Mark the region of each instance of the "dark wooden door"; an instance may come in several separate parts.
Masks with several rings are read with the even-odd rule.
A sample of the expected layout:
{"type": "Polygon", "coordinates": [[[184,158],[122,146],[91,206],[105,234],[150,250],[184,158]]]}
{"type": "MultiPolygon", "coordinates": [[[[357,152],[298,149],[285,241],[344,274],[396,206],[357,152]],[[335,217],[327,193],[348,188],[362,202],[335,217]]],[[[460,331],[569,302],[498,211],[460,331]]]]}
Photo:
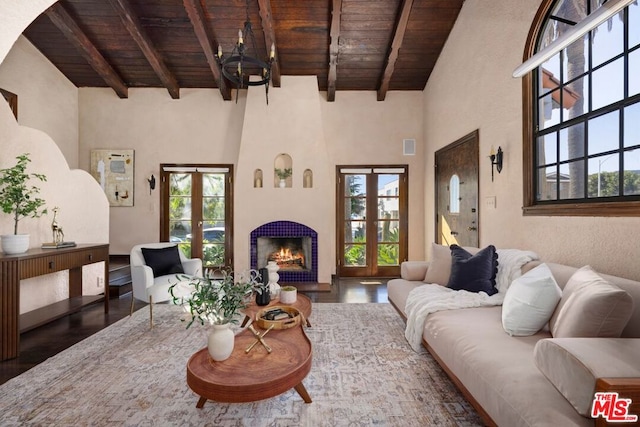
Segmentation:
{"type": "Polygon", "coordinates": [[[437,243],[448,245],[455,244],[462,246],[479,246],[479,238],[478,185],[479,177],[479,135],[477,130],[437,151],[435,155],[436,177],[435,183],[436,201],[436,239],[437,243]]]}

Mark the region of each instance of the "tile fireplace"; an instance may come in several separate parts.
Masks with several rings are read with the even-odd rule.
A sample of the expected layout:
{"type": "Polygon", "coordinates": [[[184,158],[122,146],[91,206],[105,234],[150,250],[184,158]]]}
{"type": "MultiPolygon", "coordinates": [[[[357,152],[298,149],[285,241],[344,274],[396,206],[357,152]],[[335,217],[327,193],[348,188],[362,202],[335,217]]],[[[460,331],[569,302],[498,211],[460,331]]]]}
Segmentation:
{"type": "Polygon", "coordinates": [[[318,282],[317,232],[301,223],[286,221],[274,221],[263,225],[253,230],[250,234],[250,248],[251,268],[256,269],[266,267],[268,261],[275,261],[279,266],[280,283],[303,282],[318,282]]]}

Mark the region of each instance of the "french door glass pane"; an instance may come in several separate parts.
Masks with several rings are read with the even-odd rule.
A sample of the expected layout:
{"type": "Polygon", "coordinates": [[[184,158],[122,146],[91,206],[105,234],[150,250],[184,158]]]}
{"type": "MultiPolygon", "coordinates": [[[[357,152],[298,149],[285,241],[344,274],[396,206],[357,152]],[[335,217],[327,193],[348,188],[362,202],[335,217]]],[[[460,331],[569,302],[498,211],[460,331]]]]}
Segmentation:
{"type": "Polygon", "coordinates": [[[366,266],[366,246],[363,244],[352,244],[350,245],[345,245],[344,252],[344,265],[349,267],[350,266],[366,266]]]}
{"type": "Polygon", "coordinates": [[[378,247],[378,255],[377,260],[378,266],[395,266],[399,265],[399,244],[379,244],[378,247]]]}
{"type": "Polygon", "coordinates": [[[169,202],[169,240],[172,242],[177,242],[186,256],[190,256],[191,251],[189,239],[192,231],[191,214],[191,206],[192,200],[191,196],[192,178],[190,174],[175,173],[170,175],[169,202]]]}
{"type": "Polygon", "coordinates": [[[203,264],[208,267],[223,266],[225,261],[225,173],[205,173],[202,175],[203,197],[202,201],[203,205],[202,219],[203,223],[202,233],[203,251],[203,264]]]}
{"type": "Polygon", "coordinates": [[[345,243],[352,243],[356,242],[358,243],[362,243],[366,242],[366,221],[345,221],[345,243]]]}

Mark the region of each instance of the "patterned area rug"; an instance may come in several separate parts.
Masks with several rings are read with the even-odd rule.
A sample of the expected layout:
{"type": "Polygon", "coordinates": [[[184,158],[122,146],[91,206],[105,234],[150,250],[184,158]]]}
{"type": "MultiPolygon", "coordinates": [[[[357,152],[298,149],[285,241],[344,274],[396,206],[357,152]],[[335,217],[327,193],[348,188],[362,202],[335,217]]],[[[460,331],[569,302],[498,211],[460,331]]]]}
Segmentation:
{"type": "Polygon", "coordinates": [[[426,351],[414,353],[404,339],[404,323],[389,304],[338,304],[314,303],[311,319],[312,327],[305,330],[313,344],[313,367],[303,383],[314,401],[306,405],[293,389],[273,399],[243,404],[225,404],[208,401],[201,410],[195,407],[198,398],[186,385],[186,361],[195,352],[206,345],[205,329],[197,327],[186,330],[179,320],[180,308],[170,305],[154,305],[154,329],[148,327],[149,310],[143,309],[92,336],[0,386],[0,425],[87,426],[121,425],[130,426],[381,426],[482,425],[480,418],[426,351]]]}

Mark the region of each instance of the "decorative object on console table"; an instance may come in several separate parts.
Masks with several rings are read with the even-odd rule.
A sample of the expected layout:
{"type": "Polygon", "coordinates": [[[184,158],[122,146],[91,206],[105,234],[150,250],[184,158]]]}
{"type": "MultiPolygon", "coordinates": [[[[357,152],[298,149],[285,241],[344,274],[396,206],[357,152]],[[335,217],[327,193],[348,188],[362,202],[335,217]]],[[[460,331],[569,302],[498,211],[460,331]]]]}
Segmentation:
{"type": "Polygon", "coordinates": [[[60,227],[57,221],[57,214],[59,210],[58,206],[53,208],[54,215],[51,226],[52,230],[52,242],[43,243],[42,246],[43,249],[56,249],[68,247],[74,247],[76,246],[75,242],[71,241],[64,241],[64,235],[62,227],[60,227]]]}
{"type": "Polygon", "coordinates": [[[293,286],[285,286],[280,289],[280,302],[283,304],[292,304],[296,302],[297,298],[297,290],[298,289],[293,286]]]}
{"type": "Polygon", "coordinates": [[[258,272],[253,269],[238,276],[236,281],[234,273],[224,270],[218,270],[201,277],[192,278],[188,276],[177,275],[178,280],[189,280],[189,285],[194,289],[189,296],[176,296],[176,287],[179,283],[172,284],[169,289],[174,304],[182,305],[188,314],[180,320],[188,321],[187,329],[196,321],[202,325],[208,324],[213,326],[208,339],[209,354],[213,360],[218,361],[226,360],[233,352],[235,335],[229,328],[231,324],[237,324],[240,316],[240,311],[249,304],[253,291],[258,287],[258,272]]]}
{"type": "Polygon", "coordinates": [[[18,234],[18,222],[25,217],[37,218],[47,213],[47,208],[40,209],[45,205],[45,201],[37,196],[40,191],[39,187],[27,185],[30,179],[37,179],[41,181],[46,181],[46,175],[34,173],[26,173],[27,164],[31,161],[27,152],[16,157],[18,161],[14,166],[0,170],[0,206],[3,212],[12,215],[14,222],[13,235],[1,235],[2,250],[6,254],[16,254],[25,253],[29,248],[29,234],[18,234]]]}

